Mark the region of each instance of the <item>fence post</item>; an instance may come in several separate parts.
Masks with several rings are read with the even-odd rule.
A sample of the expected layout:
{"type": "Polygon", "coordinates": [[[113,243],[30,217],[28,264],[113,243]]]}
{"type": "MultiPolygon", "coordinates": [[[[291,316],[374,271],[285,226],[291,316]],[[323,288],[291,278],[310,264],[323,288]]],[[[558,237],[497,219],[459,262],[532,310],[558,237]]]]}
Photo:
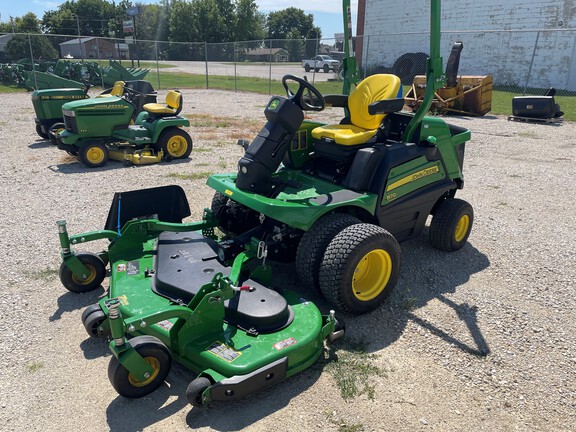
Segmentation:
{"type": "Polygon", "coordinates": [[[271,78],[272,72],[272,40],[270,40],[269,43],[269,90],[268,94],[271,95],[271,84],[272,76],[271,78]]]}
{"type": "Polygon", "coordinates": [[[539,39],[540,33],[538,30],[534,46],[532,57],[530,64],[529,69],[527,76],[526,81],[523,92],[523,95],[526,95],[526,92],[531,75],[532,70],[536,51],[539,39]]]}
{"type": "Polygon", "coordinates": [[[207,42],[204,42],[205,50],[205,65],[206,83],[206,89],[210,88],[209,87],[208,68],[208,55],[207,46],[207,42]]]}
{"type": "MultiPolygon", "coordinates": [[[[102,69],[100,53],[99,46],[99,39],[97,36],[96,40],[96,44],[98,59],[99,70],[101,71],[102,69]]],[[[102,72],[100,73],[102,89],[104,89],[103,73],[102,72]]]]}
{"type": "Polygon", "coordinates": [[[32,46],[31,41],[31,36],[32,35],[28,34],[29,47],[31,56],[32,68],[32,72],[34,77],[35,89],[36,90],[38,90],[37,78],[36,75],[35,64],[34,59],[32,46]]]}
{"type": "Polygon", "coordinates": [[[235,42],[233,43],[234,59],[234,89],[236,93],[237,91],[237,45],[236,47],[237,43],[235,42]]]}
{"type": "Polygon", "coordinates": [[[157,73],[158,89],[162,88],[161,87],[160,78],[159,65],[158,50],[157,41],[155,41],[155,55],[156,61],[157,73]]]}

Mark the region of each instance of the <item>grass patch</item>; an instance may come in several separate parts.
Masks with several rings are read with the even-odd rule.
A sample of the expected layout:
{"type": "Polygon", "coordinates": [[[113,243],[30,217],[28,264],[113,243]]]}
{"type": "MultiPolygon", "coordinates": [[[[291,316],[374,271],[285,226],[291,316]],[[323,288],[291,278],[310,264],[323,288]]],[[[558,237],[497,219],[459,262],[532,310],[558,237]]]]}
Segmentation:
{"type": "Polygon", "coordinates": [[[336,412],[326,412],[326,416],[329,422],[338,427],[338,432],[361,432],[365,430],[363,424],[355,424],[349,425],[341,418],[336,418],[336,412]]]}
{"type": "Polygon", "coordinates": [[[231,128],[244,130],[247,128],[257,128],[259,131],[261,127],[261,120],[217,116],[215,116],[208,114],[188,114],[184,116],[190,120],[191,127],[220,128],[231,128]]]}
{"type": "Polygon", "coordinates": [[[26,365],[26,369],[30,372],[33,373],[38,371],[44,367],[44,364],[41,362],[36,362],[26,365]]]}
{"type": "Polygon", "coordinates": [[[172,178],[176,178],[182,180],[192,180],[207,179],[210,175],[214,174],[213,172],[201,171],[203,172],[198,172],[189,174],[175,173],[170,173],[166,175],[167,177],[172,178]]]}
{"type": "Polygon", "coordinates": [[[58,270],[50,269],[46,269],[37,271],[29,273],[31,277],[32,278],[36,280],[50,280],[57,276],[58,276],[59,272],[58,270]]]}
{"type": "Polygon", "coordinates": [[[329,363],[327,369],[332,375],[340,392],[341,397],[345,400],[350,400],[364,394],[370,399],[373,399],[375,394],[375,378],[385,375],[385,371],[373,364],[373,360],[377,357],[373,354],[367,354],[365,343],[346,340],[344,349],[338,350],[336,354],[336,360],[329,363]]]}
{"type": "MultiPolygon", "coordinates": [[[[166,68],[174,67],[174,65],[166,63],[159,64],[159,78],[156,68],[156,62],[151,61],[141,62],[139,67],[152,69],[146,78],[156,87],[159,79],[161,89],[176,88],[204,88],[251,92],[263,94],[284,95],[285,91],[280,81],[274,80],[270,82],[267,78],[241,77],[209,75],[207,80],[205,75],[199,75],[165,71],[166,68]]],[[[512,98],[521,94],[522,89],[518,88],[516,92],[493,90],[492,97],[492,114],[503,115],[512,115],[512,98]]],[[[555,96],[556,103],[560,105],[566,120],[576,121],[576,96],[555,96]]],[[[342,83],[335,81],[314,83],[315,87],[323,94],[342,94],[342,83]]],[[[26,92],[21,88],[11,86],[0,85],[0,93],[26,92]]],[[[127,67],[131,67],[131,62],[123,60],[122,64],[127,67]]],[[[403,94],[407,93],[411,86],[403,86],[403,94]]],[[[102,60],[101,65],[107,65],[108,61],[102,60]]]]}

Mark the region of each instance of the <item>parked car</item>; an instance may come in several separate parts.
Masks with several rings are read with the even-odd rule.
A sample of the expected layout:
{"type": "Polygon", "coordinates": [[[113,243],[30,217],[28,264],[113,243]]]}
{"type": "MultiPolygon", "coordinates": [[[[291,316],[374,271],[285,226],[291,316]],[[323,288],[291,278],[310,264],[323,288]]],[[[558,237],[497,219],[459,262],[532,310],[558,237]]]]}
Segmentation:
{"type": "Polygon", "coordinates": [[[331,70],[337,72],[340,66],[340,62],[334,59],[328,55],[316,55],[313,59],[307,60],[302,60],[302,66],[307,73],[312,69],[317,72],[321,70],[327,73],[331,70]]]}

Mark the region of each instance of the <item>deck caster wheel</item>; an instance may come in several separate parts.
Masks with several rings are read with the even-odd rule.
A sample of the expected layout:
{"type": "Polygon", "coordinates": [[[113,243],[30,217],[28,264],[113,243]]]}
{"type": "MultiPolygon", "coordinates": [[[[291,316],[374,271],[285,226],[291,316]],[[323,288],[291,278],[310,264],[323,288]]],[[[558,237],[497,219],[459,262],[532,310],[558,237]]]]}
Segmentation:
{"type": "Polygon", "coordinates": [[[200,406],[204,404],[202,393],[212,385],[211,381],[205,377],[198,377],[191,381],[186,390],[186,396],[189,403],[194,406],[200,406]]]}
{"type": "Polygon", "coordinates": [[[91,253],[80,253],[75,256],[85,265],[89,272],[85,278],[78,278],[63,262],[60,267],[59,274],[61,282],[65,288],[72,292],[79,293],[83,293],[88,292],[100,286],[105,277],[106,271],[104,262],[96,255],[91,253]]]}
{"type": "Polygon", "coordinates": [[[110,328],[104,324],[107,319],[107,317],[100,307],[101,306],[97,304],[91,306],[86,309],[82,315],[82,322],[88,335],[93,338],[104,338],[110,336],[110,328]]]}
{"type": "Polygon", "coordinates": [[[158,339],[152,336],[138,336],[129,341],[130,345],[146,360],[153,369],[153,373],[141,382],[135,377],[113,356],[110,361],[108,369],[108,376],[111,383],[115,390],[122,396],[129,398],[139,398],[147,395],[157,389],[164,381],[170,371],[172,358],[169,349],[158,339]]]}

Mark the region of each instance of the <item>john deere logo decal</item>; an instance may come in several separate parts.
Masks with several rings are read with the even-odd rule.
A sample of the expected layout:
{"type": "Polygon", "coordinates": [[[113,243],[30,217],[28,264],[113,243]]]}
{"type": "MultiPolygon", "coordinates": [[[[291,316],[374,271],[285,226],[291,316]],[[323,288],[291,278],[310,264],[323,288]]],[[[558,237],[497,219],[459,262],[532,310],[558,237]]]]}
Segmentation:
{"type": "Polygon", "coordinates": [[[279,105],[280,104],[280,100],[278,99],[273,99],[269,104],[268,108],[271,110],[275,110],[279,105]]]}

